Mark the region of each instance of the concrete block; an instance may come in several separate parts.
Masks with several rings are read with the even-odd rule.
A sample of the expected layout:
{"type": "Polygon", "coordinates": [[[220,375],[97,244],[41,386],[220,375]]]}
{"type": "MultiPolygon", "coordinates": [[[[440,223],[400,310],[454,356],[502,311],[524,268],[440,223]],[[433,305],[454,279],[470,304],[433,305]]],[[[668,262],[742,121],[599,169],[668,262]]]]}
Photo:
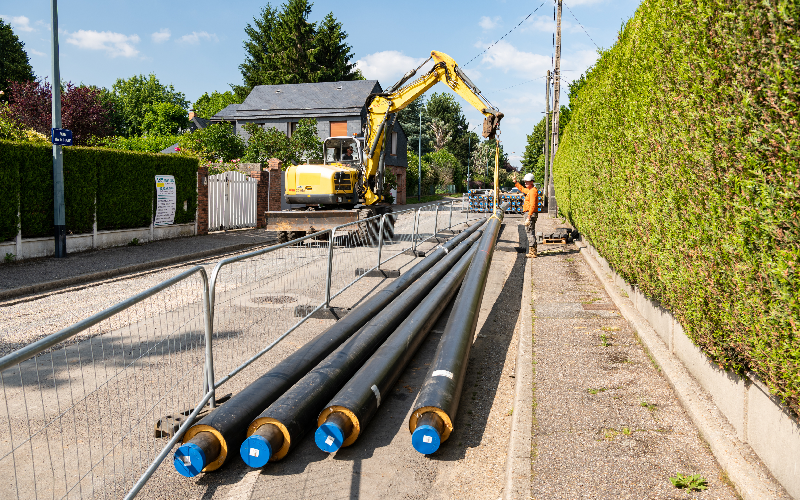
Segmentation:
{"type": "Polygon", "coordinates": [[[795,421],[784,411],[779,402],[769,396],[768,389],[757,381],[749,385],[747,392],[748,402],[747,425],[747,441],[776,478],[793,498],[800,498],[800,425],[795,421]]]}
{"type": "Polygon", "coordinates": [[[658,301],[650,300],[645,298],[643,305],[643,310],[640,311],[645,318],[654,329],[662,340],[668,345],[670,344],[671,331],[673,322],[672,315],[665,309],[661,305],[658,301]]]}
{"type": "Polygon", "coordinates": [[[746,442],[745,427],[745,410],[747,389],[744,380],[736,374],[721,369],[710,361],[703,351],[690,340],[681,327],[680,331],[676,330],[673,334],[674,353],[704,389],[710,393],[714,402],[736,431],[738,439],[746,442]]]}

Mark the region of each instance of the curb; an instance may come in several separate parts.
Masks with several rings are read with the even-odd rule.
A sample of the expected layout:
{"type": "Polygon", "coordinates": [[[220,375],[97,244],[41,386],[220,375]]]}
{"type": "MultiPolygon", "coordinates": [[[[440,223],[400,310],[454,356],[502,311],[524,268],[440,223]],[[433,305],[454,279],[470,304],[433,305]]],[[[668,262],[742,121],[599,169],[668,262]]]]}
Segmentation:
{"type": "Polygon", "coordinates": [[[263,244],[244,243],[171,257],[153,261],[130,265],[114,269],[110,269],[42,283],[0,291],[0,301],[3,301],[33,294],[110,278],[126,274],[145,271],[172,264],[181,263],[206,257],[229,253],[267,245],[263,244]]]}
{"type": "Polygon", "coordinates": [[[533,325],[531,259],[526,259],[524,274],[525,276],[520,310],[519,335],[515,371],[515,389],[512,420],[506,464],[505,481],[502,498],[506,500],[526,499],[530,498],[530,475],[531,442],[532,438],[531,431],[533,412],[532,406],[533,358],[533,325]]]}
{"type": "Polygon", "coordinates": [[[673,389],[681,405],[697,428],[700,434],[710,447],[712,453],[735,487],[744,500],[760,500],[781,499],[786,498],[779,492],[782,488],[772,484],[763,474],[757,464],[751,463],[739,449],[744,445],[736,439],[734,430],[725,430],[727,421],[717,408],[706,395],[702,388],[670,352],[667,346],[648,322],[631,304],[629,299],[624,299],[613,283],[603,272],[599,264],[588,252],[585,246],[581,246],[580,252],[584,259],[603,285],[606,291],[625,319],[633,326],[645,348],[650,354],[673,389]]]}

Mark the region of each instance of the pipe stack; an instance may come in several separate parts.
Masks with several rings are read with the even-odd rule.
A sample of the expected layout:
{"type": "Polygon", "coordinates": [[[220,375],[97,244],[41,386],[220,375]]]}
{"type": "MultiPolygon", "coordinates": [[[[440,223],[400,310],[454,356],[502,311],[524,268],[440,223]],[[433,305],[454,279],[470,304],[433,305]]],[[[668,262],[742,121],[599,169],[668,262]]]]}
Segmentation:
{"type": "Polygon", "coordinates": [[[320,411],[385,340],[403,321],[480,237],[481,233],[473,233],[461,244],[452,249],[421,278],[416,281],[350,338],[328,356],[252,421],[247,430],[248,437],[240,447],[240,453],[244,461],[252,467],[263,467],[267,462],[280,460],[313,428],[320,411]]]}
{"type": "Polygon", "coordinates": [[[393,386],[459,288],[477,249],[473,246],[402,323],[328,404],[318,418],[318,428],[315,434],[315,442],[321,450],[331,453],[343,446],[352,445],[374,416],[381,403],[381,395],[389,394],[393,386]]]}
{"type": "Polygon", "coordinates": [[[174,454],[173,463],[178,472],[187,477],[193,477],[202,472],[214,471],[223,465],[233,450],[239,449],[248,434],[247,427],[263,410],[272,404],[312,369],[418,280],[425,275],[462,242],[473,236],[485,220],[480,220],[444,244],[386,287],[281,362],[190,428],[183,437],[183,444],[174,454]]]}
{"type": "MultiPolygon", "coordinates": [[[[455,301],[453,309],[421,390],[414,404],[409,423],[413,447],[422,454],[430,454],[437,451],[442,442],[447,440],[452,431],[477,323],[492,256],[502,222],[503,212],[498,210],[488,222],[460,291],[455,301]]],[[[507,208],[508,204],[504,204],[502,208],[507,208]]]]}

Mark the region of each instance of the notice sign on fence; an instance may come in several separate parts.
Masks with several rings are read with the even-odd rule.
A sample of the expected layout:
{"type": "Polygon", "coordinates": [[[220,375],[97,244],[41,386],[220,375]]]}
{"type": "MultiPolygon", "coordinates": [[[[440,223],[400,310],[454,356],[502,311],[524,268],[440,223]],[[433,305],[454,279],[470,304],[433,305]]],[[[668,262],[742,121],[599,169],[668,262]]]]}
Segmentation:
{"type": "Polygon", "coordinates": [[[156,210],[154,222],[154,226],[173,225],[176,207],[176,185],[174,176],[168,175],[155,175],[156,189],[156,210]]]}

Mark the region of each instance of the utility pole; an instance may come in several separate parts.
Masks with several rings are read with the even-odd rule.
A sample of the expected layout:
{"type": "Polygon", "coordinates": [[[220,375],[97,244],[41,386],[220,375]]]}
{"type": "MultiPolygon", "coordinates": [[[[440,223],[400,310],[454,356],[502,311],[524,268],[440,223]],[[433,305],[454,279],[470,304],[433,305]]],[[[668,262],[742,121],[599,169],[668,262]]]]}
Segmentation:
{"type": "Polygon", "coordinates": [[[422,107],[420,104],[419,127],[418,154],[418,161],[419,159],[418,168],[418,203],[422,202],[421,201],[421,146],[422,124],[422,107]]]}
{"type": "Polygon", "coordinates": [[[560,99],[560,82],[561,78],[560,71],[561,41],[561,26],[562,0],[557,0],[557,6],[556,29],[555,65],[553,77],[554,81],[554,95],[552,127],[552,144],[550,168],[550,175],[548,189],[549,199],[548,212],[551,217],[557,217],[557,201],[555,195],[552,167],[555,155],[557,152],[559,140],[560,99]]]}
{"type": "Polygon", "coordinates": [[[551,72],[548,69],[546,77],[546,99],[545,124],[546,128],[545,132],[544,149],[544,174],[543,185],[544,207],[548,207],[548,198],[549,174],[548,167],[550,163],[549,153],[550,149],[549,145],[550,141],[550,110],[549,105],[551,72]]]}
{"type": "MultiPolygon", "coordinates": [[[[62,258],[67,256],[66,245],[65,212],[64,190],[63,159],[62,146],[53,144],[53,176],[54,198],[54,220],[55,258],[62,258]]],[[[52,14],[52,122],[52,128],[61,129],[61,104],[59,58],[57,0],[51,0],[52,14]]]]}

